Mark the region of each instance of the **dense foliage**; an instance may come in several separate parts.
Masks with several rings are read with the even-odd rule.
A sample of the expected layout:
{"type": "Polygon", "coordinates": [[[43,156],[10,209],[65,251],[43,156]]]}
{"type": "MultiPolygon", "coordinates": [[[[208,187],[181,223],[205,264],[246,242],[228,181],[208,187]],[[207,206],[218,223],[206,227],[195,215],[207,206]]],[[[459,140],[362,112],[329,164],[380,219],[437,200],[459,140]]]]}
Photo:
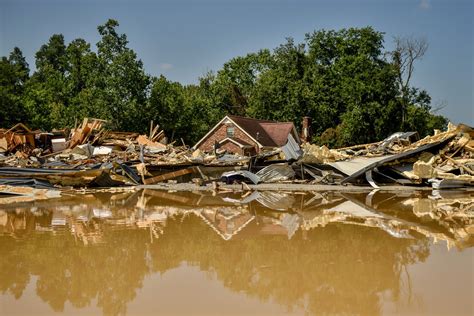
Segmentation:
{"type": "Polygon", "coordinates": [[[422,136],[432,132],[433,128],[443,128],[447,122],[445,118],[431,113],[431,99],[426,91],[401,84],[400,54],[384,51],[384,36],[370,27],[344,29],[337,31],[322,30],[307,34],[303,43],[295,43],[292,38],[272,51],[266,49],[230,60],[216,73],[209,73],[200,78],[198,84],[186,85],[170,81],[163,76],[156,78],[146,74],[142,62],[128,45],[127,35],[117,33],[118,21],[110,20],[97,28],[101,36],[96,53],[84,39],[77,39],[67,44],[61,34],[55,34],[36,53],[36,69],[32,75],[20,49],[15,47],[9,57],[2,57],[0,64],[0,127],[9,127],[16,122],[23,122],[33,127],[47,130],[73,126],[76,120],[86,117],[94,117],[108,120],[110,129],[145,132],[151,120],[160,124],[171,140],[182,138],[186,143],[193,143],[226,114],[234,114],[274,120],[293,121],[299,129],[302,115],[313,117],[314,142],[336,146],[379,140],[396,131],[417,130],[422,136]]]}

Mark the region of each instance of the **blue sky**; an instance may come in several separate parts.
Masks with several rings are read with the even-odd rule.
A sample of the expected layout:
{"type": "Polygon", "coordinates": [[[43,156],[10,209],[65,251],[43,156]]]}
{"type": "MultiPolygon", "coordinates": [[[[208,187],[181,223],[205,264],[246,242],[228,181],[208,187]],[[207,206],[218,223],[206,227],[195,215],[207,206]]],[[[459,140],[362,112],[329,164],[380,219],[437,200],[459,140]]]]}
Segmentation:
{"type": "Polygon", "coordinates": [[[92,1],[64,0],[48,1],[0,0],[0,56],[6,56],[16,45],[22,50],[32,69],[34,65],[34,54],[54,33],[62,33],[68,43],[75,38],[83,38],[94,46],[99,39],[96,27],[110,18],[117,19],[120,24],[119,31],[127,34],[130,47],[135,50],[144,63],[146,72],[156,76],[163,74],[168,78],[183,83],[195,83],[198,77],[210,70],[218,70],[222,64],[233,57],[266,48],[272,49],[284,42],[286,37],[292,37],[301,42],[305,34],[314,30],[370,26],[385,33],[385,48],[391,50],[394,36],[406,36],[425,37],[429,43],[429,48],[424,59],[417,64],[413,84],[428,91],[432,97],[434,107],[444,103],[445,107],[439,112],[456,123],[463,122],[474,125],[473,75],[474,71],[474,41],[473,32],[474,0],[391,0],[275,1],[266,0],[242,1],[222,0],[194,1],[190,0],[160,1],[120,1],[98,0],[92,1]]]}

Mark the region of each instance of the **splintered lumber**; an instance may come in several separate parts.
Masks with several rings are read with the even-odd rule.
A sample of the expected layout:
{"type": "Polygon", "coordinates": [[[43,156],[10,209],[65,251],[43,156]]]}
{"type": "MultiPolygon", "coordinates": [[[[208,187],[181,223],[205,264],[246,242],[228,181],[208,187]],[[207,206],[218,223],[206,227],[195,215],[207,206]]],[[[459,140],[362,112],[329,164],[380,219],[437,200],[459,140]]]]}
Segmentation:
{"type": "Polygon", "coordinates": [[[8,150],[8,143],[6,137],[0,137],[0,152],[4,152],[8,150]]]}
{"type": "Polygon", "coordinates": [[[150,148],[154,148],[159,149],[166,150],[167,146],[160,143],[159,143],[152,141],[144,135],[141,135],[137,137],[136,141],[137,141],[139,145],[143,145],[148,147],[150,148]]]}
{"type": "Polygon", "coordinates": [[[88,140],[94,130],[101,130],[102,126],[106,121],[105,120],[90,118],[84,118],[81,128],[74,129],[72,135],[70,142],[69,148],[73,148],[78,145],[83,144],[88,140]]]}
{"type": "Polygon", "coordinates": [[[180,176],[193,173],[195,172],[195,168],[194,167],[190,167],[190,168],[183,169],[176,171],[171,172],[161,175],[150,178],[144,180],[144,184],[153,184],[164,181],[168,180],[173,179],[180,176]]]}
{"type": "Polygon", "coordinates": [[[159,141],[164,138],[165,135],[163,130],[162,130],[152,138],[152,141],[159,141]]]}

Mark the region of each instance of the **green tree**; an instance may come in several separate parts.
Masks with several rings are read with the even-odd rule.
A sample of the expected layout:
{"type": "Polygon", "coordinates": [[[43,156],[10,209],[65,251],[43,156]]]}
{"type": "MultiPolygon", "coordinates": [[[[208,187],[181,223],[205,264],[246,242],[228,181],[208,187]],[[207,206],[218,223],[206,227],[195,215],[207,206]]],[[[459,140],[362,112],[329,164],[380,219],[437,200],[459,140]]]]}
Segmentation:
{"type": "Polygon", "coordinates": [[[143,71],[143,64],[137,57],[134,51],[127,47],[128,42],[125,34],[118,34],[116,30],[119,24],[114,20],[110,20],[97,28],[102,38],[97,44],[98,52],[91,52],[89,43],[82,39],[77,39],[66,45],[62,35],[56,34],[51,37],[48,43],[42,46],[36,54],[36,62],[37,70],[27,84],[25,95],[25,106],[29,113],[29,123],[34,127],[48,130],[57,127],[72,126],[75,120],[85,117],[95,117],[109,120],[111,128],[120,130],[141,131],[146,130],[148,125],[141,124],[147,102],[150,77],[143,71]]]}
{"type": "Polygon", "coordinates": [[[142,61],[138,59],[136,53],[127,46],[128,42],[126,35],[117,33],[116,28],[120,25],[116,20],[110,19],[104,24],[98,27],[98,31],[102,38],[97,44],[98,52],[98,64],[94,84],[96,91],[97,102],[104,111],[101,118],[109,119],[112,128],[117,129],[135,131],[145,131],[149,125],[137,124],[137,120],[145,113],[144,109],[147,101],[149,87],[151,80],[149,76],[144,72],[142,61]]]}
{"type": "Polygon", "coordinates": [[[23,96],[25,84],[29,77],[29,67],[21,51],[18,47],[15,47],[8,57],[2,57],[0,61],[0,117],[2,118],[0,121],[0,127],[8,128],[16,122],[26,120],[27,114],[23,106],[23,96]]]}
{"type": "Polygon", "coordinates": [[[161,76],[155,80],[152,86],[149,102],[149,118],[159,123],[161,128],[167,131],[170,140],[174,140],[176,136],[179,137],[183,137],[188,129],[189,119],[193,118],[188,117],[184,102],[184,90],[181,84],[167,80],[164,76],[161,76]]]}
{"type": "Polygon", "coordinates": [[[116,31],[120,23],[112,19],[97,28],[101,38],[97,44],[97,52],[92,51],[89,43],[82,39],[76,39],[66,45],[62,34],[54,34],[36,53],[36,70],[30,78],[28,65],[17,47],[8,58],[3,56],[0,62],[1,75],[0,113],[4,118],[0,124],[7,127],[19,121],[26,122],[34,128],[48,129],[72,126],[75,120],[85,117],[95,117],[109,120],[111,129],[147,132],[150,119],[159,123],[171,140],[183,138],[187,144],[194,143],[226,114],[244,115],[258,118],[294,122],[299,129],[302,115],[313,117],[314,142],[333,146],[340,146],[379,140],[396,131],[416,130],[423,136],[431,133],[433,128],[443,129],[447,122],[445,118],[434,114],[428,92],[410,85],[416,64],[428,50],[426,40],[395,38],[395,51],[387,52],[384,48],[384,34],[370,27],[315,31],[306,35],[302,44],[290,39],[272,51],[265,49],[229,60],[215,73],[209,72],[200,78],[197,84],[185,85],[170,81],[163,76],[152,78],[146,74],[142,62],[128,45],[127,36],[116,31]]]}
{"type": "Polygon", "coordinates": [[[187,112],[189,116],[187,122],[189,122],[187,133],[185,139],[193,144],[209,131],[222,117],[229,113],[222,106],[220,96],[216,92],[215,84],[213,84],[215,77],[212,73],[208,73],[199,79],[199,83],[197,86],[193,85],[187,86],[184,91],[185,95],[184,101],[188,110],[187,112]]]}
{"type": "Polygon", "coordinates": [[[249,103],[253,96],[255,88],[261,74],[269,69],[272,59],[270,51],[265,49],[255,53],[246,54],[246,56],[234,58],[224,64],[223,68],[217,72],[213,82],[213,89],[218,99],[218,106],[230,114],[241,115],[247,114],[249,103]]]}
{"type": "Polygon", "coordinates": [[[286,43],[275,49],[272,58],[269,69],[261,73],[255,87],[254,95],[250,101],[250,105],[247,113],[257,118],[299,122],[301,117],[306,115],[311,105],[311,92],[306,82],[305,77],[307,66],[307,60],[305,54],[305,44],[295,44],[293,39],[289,38],[286,43]]]}
{"type": "Polygon", "coordinates": [[[442,129],[446,128],[448,122],[446,118],[440,115],[436,115],[432,113],[431,102],[431,98],[426,91],[415,88],[411,88],[407,99],[408,101],[408,105],[406,109],[406,118],[403,124],[407,130],[411,130],[418,131],[422,137],[432,133],[434,129],[442,129]]]}
{"type": "Polygon", "coordinates": [[[49,39],[48,43],[43,45],[36,54],[36,67],[37,69],[26,85],[25,94],[25,106],[29,113],[29,122],[33,128],[40,128],[48,130],[54,127],[61,127],[60,122],[53,121],[51,117],[59,116],[65,106],[67,105],[69,97],[67,86],[66,69],[66,48],[63,35],[59,34],[55,34],[49,39]]]}
{"type": "Polygon", "coordinates": [[[210,129],[213,125],[219,121],[226,112],[219,107],[220,102],[217,102],[216,97],[218,95],[215,90],[216,86],[213,83],[215,78],[212,74],[208,74],[200,79],[199,85],[193,85],[183,86],[176,82],[172,82],[162,76],[154,81],[149,100],[147,113],[144,117],[159,123],[161,128],[166,131],[170,141],[183,139],[188,145],[192,145],[210,129]]]}
{"type": "MultiPolygon", "coordinates": [[[[253,93],[249,101],[248,114],[255,117],[287,121],[292,121],[299,127],[301,117],[308,115],[313,117],[313,130],[317,135],[332,134],[331,145],[341,145],[353,142],[368,142],[386,136],[390,133],[398,130],[398,123],[399,110],[395,104],[397,95],[396,74],[391,64],[384,59],[383,48],[383,33],[377,32],[370,27],[345,29],[338,31],[317,31],[306,35],[305,42],[298,44],[291,39],[276,49],[271,56],[270,67],[260,74],[254,85],[253,93]]],[[[322,141],[317,136],[316,141],[322,141]]]]}
{"type": "Polygon", "coordinates": [[[66,53],[67,59],[66,70],[68,97],[68,103],[60,115],[53,118],[54,122],[60,122],[61,126],[72,126],[77,119],[80,120],[85,117],[104,117],[106,114],[100,104],[97,91],[95,84],[96,78],[100,75],[98,71],[99,65],[98,59],[96,53],[92,52],[89,43],[82,39],[75,39],[67,46],[66,53]]]}

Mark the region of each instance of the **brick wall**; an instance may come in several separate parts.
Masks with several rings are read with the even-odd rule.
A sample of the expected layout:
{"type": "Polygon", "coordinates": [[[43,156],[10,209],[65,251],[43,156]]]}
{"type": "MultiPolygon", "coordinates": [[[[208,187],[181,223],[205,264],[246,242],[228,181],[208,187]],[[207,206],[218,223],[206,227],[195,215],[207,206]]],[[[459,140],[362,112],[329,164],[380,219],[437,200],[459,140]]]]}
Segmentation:
{"type": "MultiPolygon", "coordinates": [[[[212,152],[215,141],[219,142],[226,138],[227,138],[227,124],[221,124],[218,128],[205,139],[197,148],[205,152],[212,152]]],[[[258,145],[249,137],[238,128],[234,126],[234,138],[239,139],[255,147],[255,151],[258,152],[258,145]]],[[[235,146],[239,148],[239,151],[236,153],[242,154],[240,147],[232,143],[235,146]]],[[[231,149],[231,147],[228,148],[231,149]]],[[[234,152],[236,151],[231,151],[234,152]]]]}
{"type": "Polygon", "coordinates": [[[220,149],[223,149],[230,153],[234,153],[242,155],[244,154],[243,149],[241,147],[230,141],[225,141],[227,142],[222,143],[220,149]]]}

